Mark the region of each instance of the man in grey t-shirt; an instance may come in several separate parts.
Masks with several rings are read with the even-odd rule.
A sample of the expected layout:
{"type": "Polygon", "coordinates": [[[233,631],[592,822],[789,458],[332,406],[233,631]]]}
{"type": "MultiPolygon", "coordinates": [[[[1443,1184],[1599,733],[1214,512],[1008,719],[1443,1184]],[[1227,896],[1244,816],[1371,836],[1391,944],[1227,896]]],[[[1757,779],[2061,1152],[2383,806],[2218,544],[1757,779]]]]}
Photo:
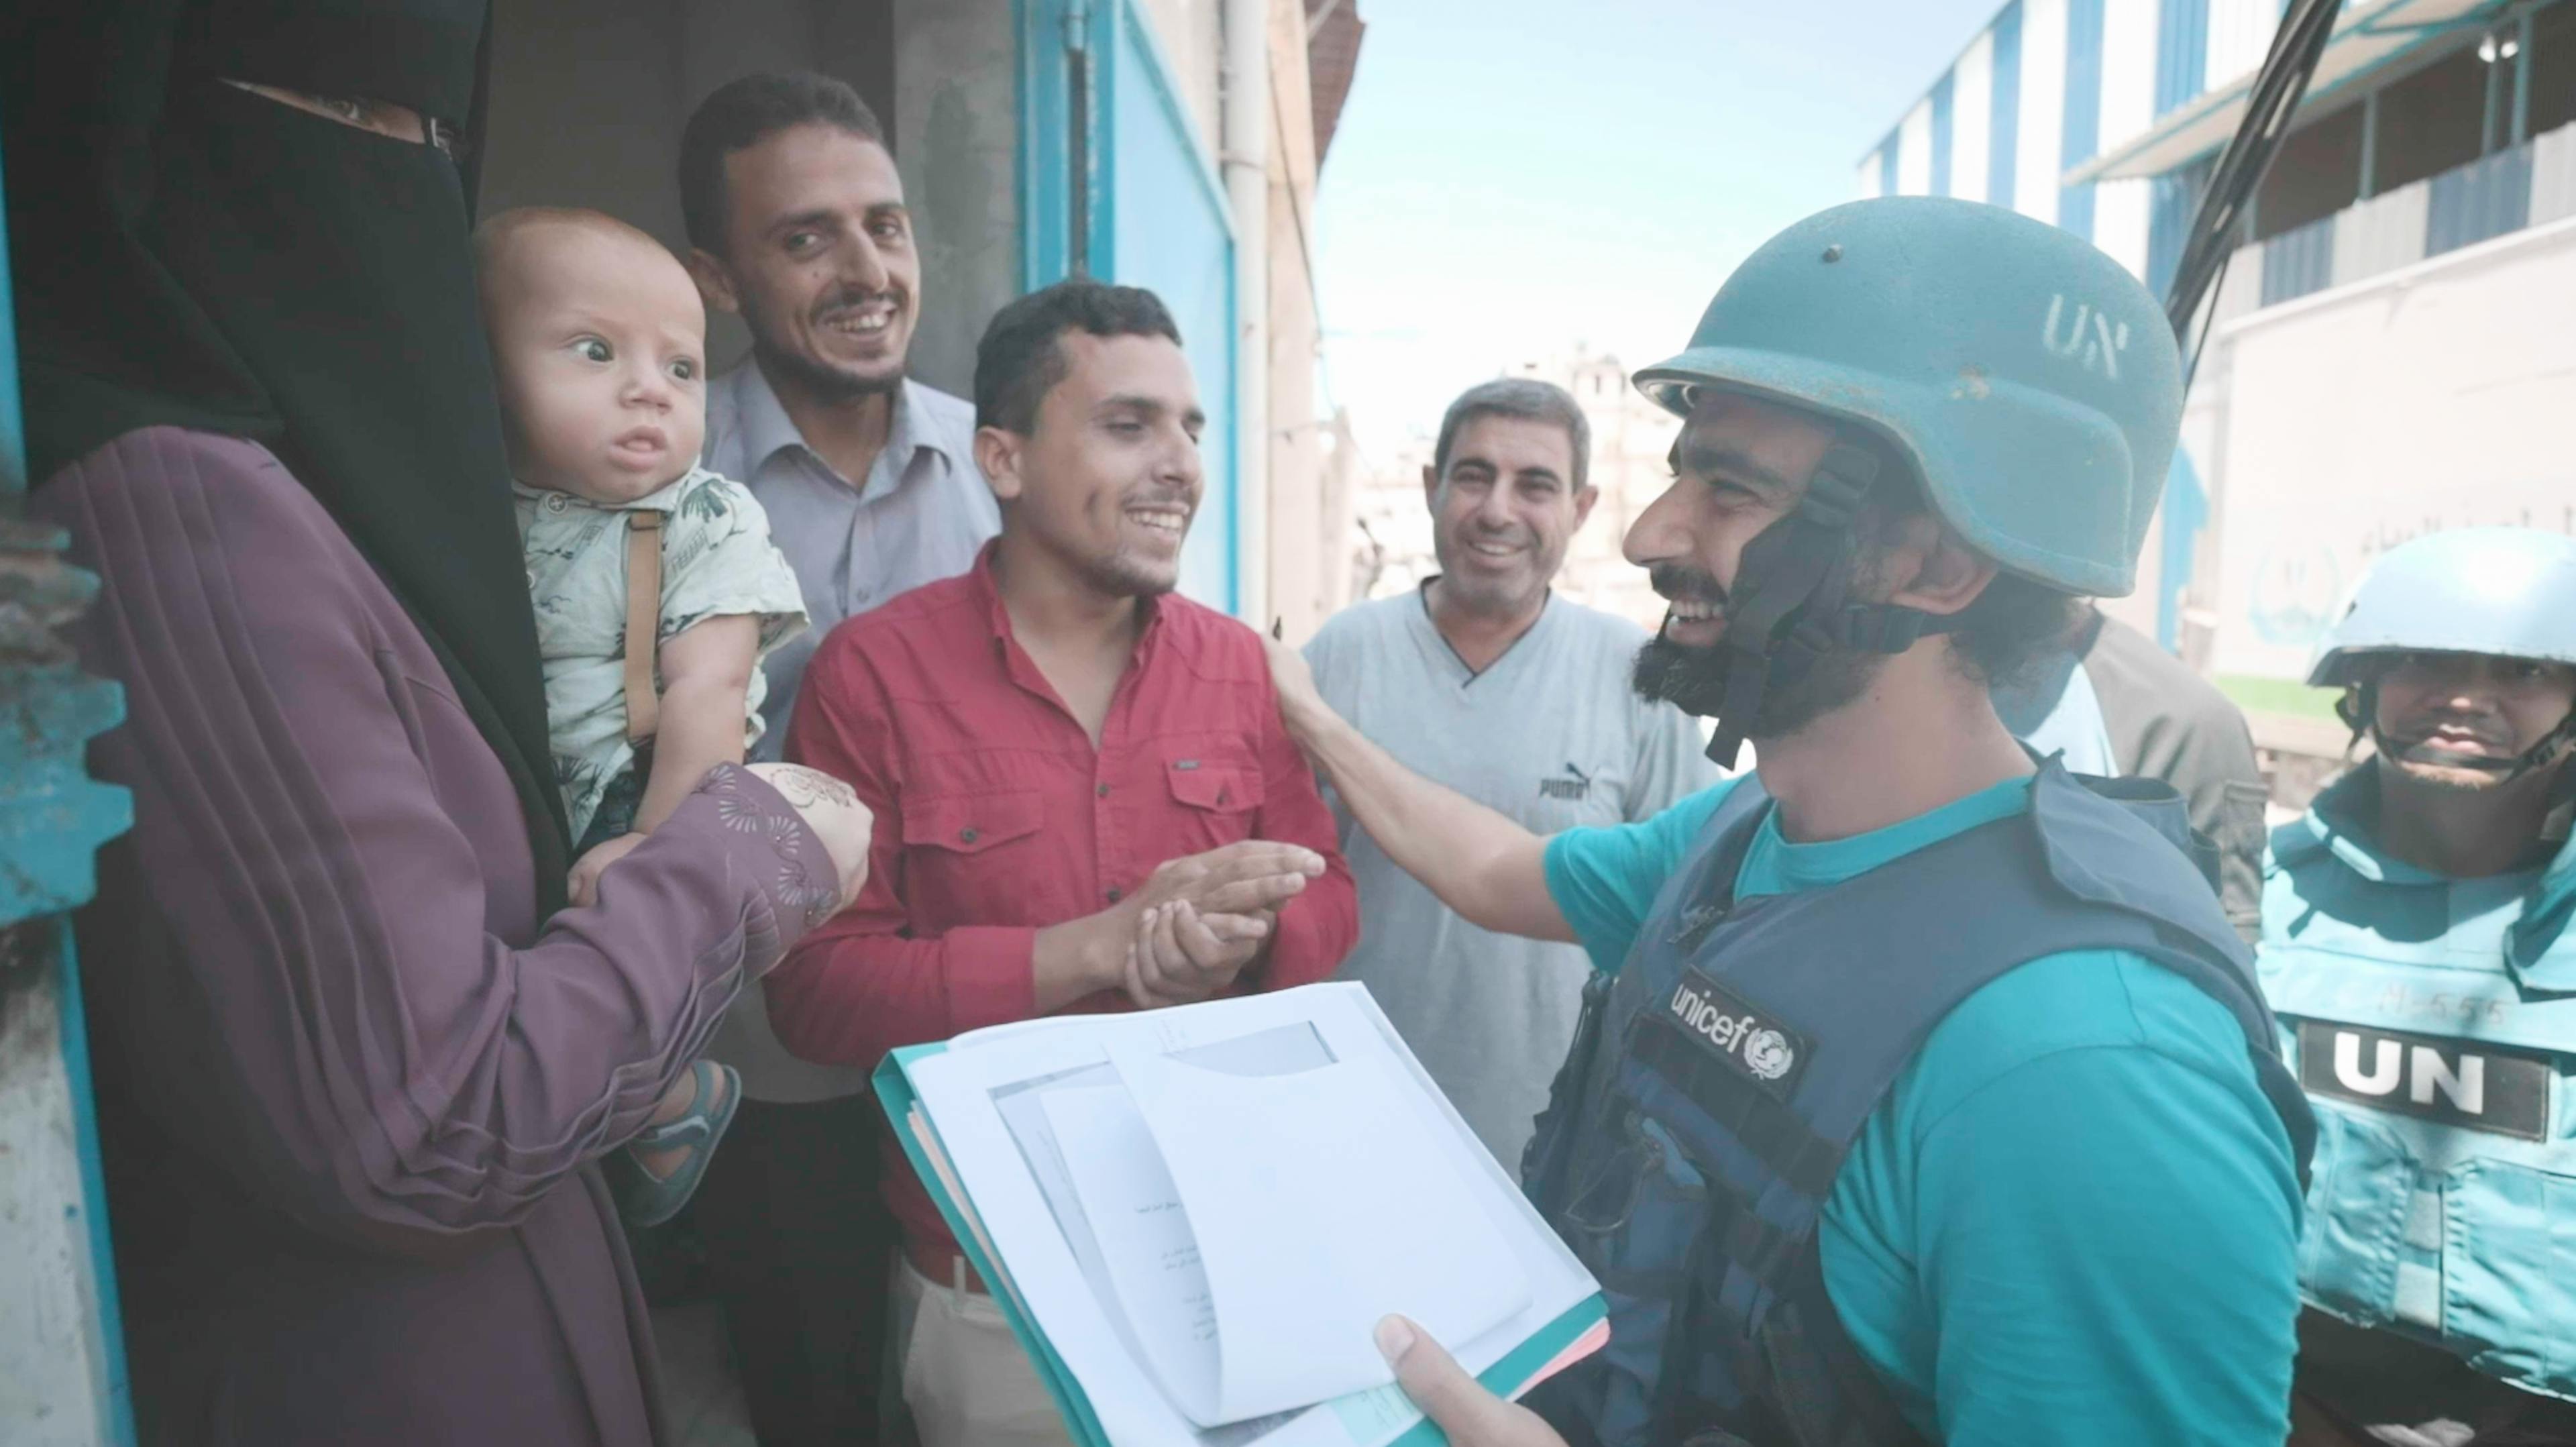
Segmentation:
{"type": "MultiPolygon", "coordinates": [[[[1356,606],[1332,618],[1305,650],[1324,699],[1409,768],[1501,811],[1539,833],[1644,819],[1716,779],[1695,724],[1668,704],[1644,702],[1630,686],[1630,665],[1647,635],[1632,622],[1552,596],[1550,584],[1596,496],[1585,480],[1589,428],[1571,396],[1544,382],[1502,379],[1468,390],[1446,412],[1425,482],[1441,573],[1415,593],[1356,606]]],[[[1362,941],[1341,972],[1363,982],[1486,1146],[1514,1172],[1572,1035],[1589,964],[1580,947],[1491,934],[1463,921],[1390,860],[1333,797],[1344,854],[1358,882],[1362,941]]]]}

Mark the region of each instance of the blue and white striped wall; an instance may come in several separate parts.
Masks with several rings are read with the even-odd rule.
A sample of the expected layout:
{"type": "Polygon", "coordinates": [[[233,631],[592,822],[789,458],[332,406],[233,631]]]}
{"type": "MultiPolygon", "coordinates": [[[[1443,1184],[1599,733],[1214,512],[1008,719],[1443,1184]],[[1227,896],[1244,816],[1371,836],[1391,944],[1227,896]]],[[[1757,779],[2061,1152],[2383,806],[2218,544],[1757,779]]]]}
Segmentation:
{"type": "Polygon", "coordinates": [[[2007,205],[2085,236],[2159,289],[2168,276],[2198,178],[2189,169],[2170,177],[2060,185],[2064,173],[2147,132],[2157,119],[2221,86],[2233,85],[2260,64],[2282,10],[2281,0],[2011,0],[1858,166],[1859,193],[1947,195],[2007,205]]]}

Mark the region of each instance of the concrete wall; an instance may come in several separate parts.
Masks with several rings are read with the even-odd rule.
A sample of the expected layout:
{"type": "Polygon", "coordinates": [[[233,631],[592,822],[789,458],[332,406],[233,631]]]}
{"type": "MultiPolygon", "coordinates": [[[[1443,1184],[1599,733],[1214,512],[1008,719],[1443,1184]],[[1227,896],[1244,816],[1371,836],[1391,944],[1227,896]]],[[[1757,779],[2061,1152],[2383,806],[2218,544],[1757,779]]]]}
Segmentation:
{"type": "Polygon", "coordinates": [[[1268,223],[1267,367],[1269,512],[1264,527],[1268,558],[1268,613],[1282,622],[1289,637],[1304,638],[1350,599],[1349,545],[1353,502],[1348,471],[1328,466],[1329,418],[1320,414],[1317,382],[1321,345],[1311,260],[1318,168],[1312,126],[1280,120],[1311,115],[1303,7],[1298,0],[1270,0],[1268,77],[1273,96],[1267,141],[1268,223]]]}
{"type": "Polygon", "coordinates": [[[685,117],[681,73],[684,5],[675,0],[559,0],[546,6],[500,6],[494,17],[489,109],[482,146],[484,212],[535,204],[595,207],[621,217],[676,245],[682,241],[675,174],[678,140],[685,117]]]}
{"type": "Polygon", "coordinates": [[[961,396],[970,395],[975,346],[994,310],[1021,293],[1017,44],[1011,0],[893,0],[895,68],[901,79],[892,116],[897,156],[923,254],[923,310],[910,359],[914,377],[961,396]]]}

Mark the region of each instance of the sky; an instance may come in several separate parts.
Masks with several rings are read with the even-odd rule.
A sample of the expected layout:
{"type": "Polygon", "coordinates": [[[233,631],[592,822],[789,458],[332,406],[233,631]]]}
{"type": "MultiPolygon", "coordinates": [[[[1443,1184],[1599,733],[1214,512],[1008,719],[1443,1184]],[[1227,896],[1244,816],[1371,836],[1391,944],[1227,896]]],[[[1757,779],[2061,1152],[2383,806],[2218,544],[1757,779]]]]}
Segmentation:
{"type": "Polygon", "coordinates": [[[1381,460],[1410,433],[1431,431],[1451,395],[1508,367],[1585,344],[1614,353],[1633,371],[1679,349],[1716,286],[1745,255],[1789,222],[1855,196],[1857,165],[1997,11],[2002,0],[1358,0],[1368,27],[1353,88],[1320,178],[1315,227],[1328,396],[1349,409],[1365,455],[1381,460]]]}

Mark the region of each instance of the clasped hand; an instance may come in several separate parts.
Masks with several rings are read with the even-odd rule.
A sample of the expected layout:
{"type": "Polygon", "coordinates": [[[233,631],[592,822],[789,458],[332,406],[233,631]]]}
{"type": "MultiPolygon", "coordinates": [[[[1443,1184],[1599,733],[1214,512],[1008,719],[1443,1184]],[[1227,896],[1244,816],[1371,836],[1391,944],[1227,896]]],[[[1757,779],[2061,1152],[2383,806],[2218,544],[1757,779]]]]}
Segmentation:
{"type": "Polygon", "coordinates": [[[1240,974],[1260,961],[1276,929],[1279,910],[1325,870],[1322,857],[1296,845],[1249,840],[1163,863],[1122,907],[1130,913],[1123,987],[1138,1008],[1154,1008],[1205,1000],[1229,988],[1240,974]]]}

